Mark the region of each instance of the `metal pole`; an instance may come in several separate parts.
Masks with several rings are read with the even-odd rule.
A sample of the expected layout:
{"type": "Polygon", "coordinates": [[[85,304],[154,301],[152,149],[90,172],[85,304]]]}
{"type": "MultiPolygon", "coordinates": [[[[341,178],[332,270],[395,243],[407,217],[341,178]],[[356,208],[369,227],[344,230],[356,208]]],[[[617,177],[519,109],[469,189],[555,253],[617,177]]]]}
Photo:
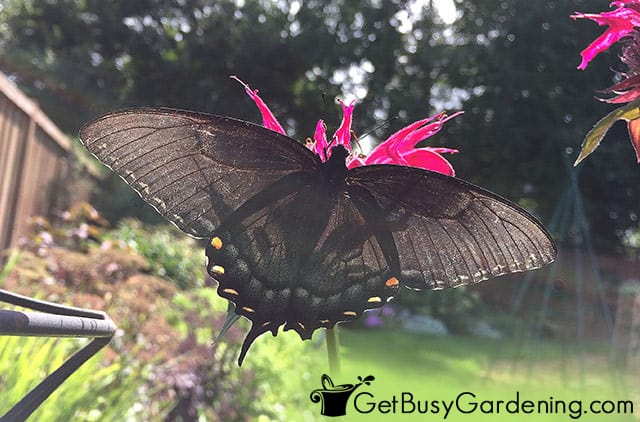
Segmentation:
{"type": "Polygon", "coordinates": [[[25,421],[47,397],[84,363],[109,343],[116,330],[116,326],[107,315],[103,312],[66,306],[35,299],[9,292],[5,290],[0,290],[0,301],[18,306],[33,309],[41,312],[6,310],[0,310],[0,335],[24,336],[59,337],[70,337],[93,338],[91,342],[76,353],[20,400],[10,411],[0,418],[0,422],[25,421]]]}
{"type": "Polygon", "coordinates": [[[115,331],[116,327],[110,319],[99,319],[75,316],[59,315],[49,314],[38,312],[33,312],[6,310],[0,310],[0,335],[21,336],[66,337],[77,337],[98,338],[111,337],[115,331]]]}

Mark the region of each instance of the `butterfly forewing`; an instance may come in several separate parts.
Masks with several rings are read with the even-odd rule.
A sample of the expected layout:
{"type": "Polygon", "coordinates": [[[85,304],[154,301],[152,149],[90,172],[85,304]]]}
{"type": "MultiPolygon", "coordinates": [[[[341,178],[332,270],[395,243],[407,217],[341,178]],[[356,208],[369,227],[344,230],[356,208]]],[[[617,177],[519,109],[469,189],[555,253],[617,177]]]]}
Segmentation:
{"type": "Polygon", "coordinates": [[[504,274],[538,268],[552,261],[556,254],[554,242],[541,224],[520,207],[492,193],[459,179],[415,168],[389,165],[359,167],[350,171],[347,177],[347,184],[367,189],[387,214],[386,218],[397,248],[401,267],[401,283],[413,289],[428,289],[448,287],[474,283],[504,274]]]}
{"type": "Polygon", "coordinates": [[[84,126],[80,132],[80,139],[90,152],[115,171],[161,214],[187,233],[197,237],[208,237],[221,222],[249,198],[287,174],[298,172],[313,172],[321,162],[301,144],[283,135],[249,123],[224,117],[171,109],[133,109],[108,114],[84,126]]]}

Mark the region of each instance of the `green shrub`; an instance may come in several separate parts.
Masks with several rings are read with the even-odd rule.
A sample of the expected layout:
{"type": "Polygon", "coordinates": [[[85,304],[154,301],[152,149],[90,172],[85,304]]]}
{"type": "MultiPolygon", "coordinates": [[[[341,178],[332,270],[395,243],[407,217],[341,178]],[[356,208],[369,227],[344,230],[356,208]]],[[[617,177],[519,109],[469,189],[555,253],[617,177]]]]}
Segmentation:
{"type": "Polygon", "coordinates": [[[148,228],[136,219],[123,219],[114,230],[104,236],[105,240],[123,244],[147,259],[150,265],[153,274],[172,281],[182,289],[204,286],[204,276],[205,256],[203,250],[194,239],[188,237],[173,226],[167,225],[161,225],[148,228]]]}

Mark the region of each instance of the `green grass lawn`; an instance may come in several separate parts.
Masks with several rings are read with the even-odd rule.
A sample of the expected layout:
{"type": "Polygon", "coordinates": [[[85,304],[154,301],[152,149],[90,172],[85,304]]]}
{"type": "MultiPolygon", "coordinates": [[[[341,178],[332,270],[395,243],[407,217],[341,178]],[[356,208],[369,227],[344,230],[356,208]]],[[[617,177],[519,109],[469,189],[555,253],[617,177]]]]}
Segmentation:
{"type": "MultiPolygon", "coordinates": [[[[597,415],[591,413],[587,407],[592,400],[633,400],[636,419],[640,412],[638,408],[638,369],[625,373],[623,381],[608,369],[605,357],[608,349],[602,344],[590,344],[584,359],[584,371],[580,372],[580,359],[574,347],[555,342],[521,346],[520,342],[513,340],[493,340],[451,336],[444,337],[412,334],[407,332],[386,330],[348,330],[340,327],[342,374],[332,377],[335,384],[356,383],[358,376],[374,375],[375,379],[370,385],[362,385],[352,395],[347,405],[347,417],[327,418],[320,416],[320,403],[312,403],[309,398],[311,391],[321,388],[320,376],[327,371],[326,350],[318,332],[312,342],[301,342],[294,332],[279,333],[278,337],[264,336],[257,341],[244,365],[240,368],[233,366],[232,371],[255,371],[262,390],[260,401],[267,413],[252,418],[261,422],[270,420],[303,421],[393,421],[397,420],[438,421],[638,421],[631,416],[619,414],[597,415]],[[446,416],[443,402],[455,401],[461,393],[465,393],[460,400],[462,410],[470,410],[473,401],[493,400],[494,412],[498,401],[515,400],[518,393],[520,402],[563,400],[567,407],[564,413],[532,414],[510,414],[505,411],[506,403],[501,404],[500,413],[461,413],[453,407],[446,416]],[[413,395],[413,403],[429,401],[428,413],[434,410],[433,401],[438,401],[438,413],[402,414],[402,393],[413,395]],[[353,400],[358,396],[359,409],[368,411],[373,403],[382,403],[382,411],[391,412],[390,404],[395,396],[398,401],[395,413],[382,413],[378,407],[369,414],[357,413],[353,400]],[[576,413],[574,400],[582,400],[582,408],[588,413],[576,413]]],[[[101,369],[97,360],[92,360],[66,382],[43,406],[33,420],[61,420],[62,409],[70,410],[67,420],[115,420],[120,420],[136,402],[136,389],[124,385],[137,379],[137,375],[119,372],[119,362],[101,369]],[[76,413],[72,410],[75,403],[87,402],[83,408],[99,410],[76,413]]],[[[63,341],[46,340],[47,347],[42,347],[42,339],[21,339],[6,336],[0,344],[0,382],[3,392],[0,396],[0,414],[5,411],[46,373],[61,363],[68,351],[66,347],[48,348],[63,341]],[[18,344],[26,341],[32,348],[19,352],[18,344]],[[34,367],[33,362],[48,363],[49,368],[34,367]]],[[[405,411],[412,406],[406,403],[405,411]]]]}
{"type": "MultiPolygon", "coordinates": [[[[347,406],[347,416],[340,418],[326,418],[326,420],[376,420],[519,421],[523,420],[542,421],[634,421],[634,416],[618,414],[593,414],[588,407],[591,400],[633,400],[635,415],[639,416],[637,374],[626,374],[623,381],[607,368],[606,347],[602,345],[590,345],[582,363],[576,348],[555,342],[535,343],[522,347],[522,342],[511,340],[493,340],[451,336],[443,337],[413,334],[399,331],[362,331],[341,329],[341,344],[342,374],[334,379],[334,384],[355,383],[358,376],[374,375],[376,379],[368,386],[362,385],[352,395],[347,406]],[[403,392],[412,394],[414,401],[426,401],[455,401],[457,396],[466,392],[476,395],[464,394],[460,401],[462,410],[470,410],[474,401],[492,400],[494,413],[461,413],[453,407],[445,419],[444,405],[439,403],[439,413],[402,414],[401,398],[403,392]],[[498,401],[515,400],[518,393],[520,402],[533,400],[533,414],[510,414],[505,411],[505,403],[501,403],[500,413],[495,413],[498,401]],[[375,402],[398,400],[396,413],[392,413],[391,404],[382,403],[382,414],[378,407],[369,414],[359,414],[354,407],[354,398],[361,392],[368,393],[358,397],[359,408],[363,411],[369,410],[375,402]],[[544,412],[550,401],[560,412],[544,412]],[[538,401],[548,402],[541,405],[544,414],[537,413],[538,401]],[[566,408],[563,414],[560,401],[564,400],[566,408]],[[582,408],[578,409],[579,403],[569,402],[582,400],[582,408]]],[[[320,403],[309,403],[309,407],[295,420],[313,420],[320,412],[320,403]]],[[[307,382],[310,391],[320,387],[321,368],[316,368],[307,382]]],[[[490,412],[490,403],[484,403],[484,410],[490,412]]],[[[404,410],[410,410],[411,404],[407,403],[404,410]]],[[[322,353],[317,348],[312,353],[322,353]]],[[[429,407],[429,412],[437,409],[429,407]]]]}

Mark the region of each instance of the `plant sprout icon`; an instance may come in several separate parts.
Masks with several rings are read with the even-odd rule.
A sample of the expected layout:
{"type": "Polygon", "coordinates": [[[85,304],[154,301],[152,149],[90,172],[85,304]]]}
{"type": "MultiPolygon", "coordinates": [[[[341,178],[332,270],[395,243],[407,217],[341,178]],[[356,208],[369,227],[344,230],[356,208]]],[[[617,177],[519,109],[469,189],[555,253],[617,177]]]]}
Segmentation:
{"type": "Polygon", "coordinates": [[[346,406],[349,398],[354,391],[362,384],[369,385],[375,378],[371,374],[365,377],[357,376],[358,384],[350,384],[334,385],[329,375],[323,374],[321,378],[322,389],[317,389],[311,392],[310,396],[310,400],[314,403],[322,402],[321,414],[325,416],[342,416],[346,415],[346,406]]]}

